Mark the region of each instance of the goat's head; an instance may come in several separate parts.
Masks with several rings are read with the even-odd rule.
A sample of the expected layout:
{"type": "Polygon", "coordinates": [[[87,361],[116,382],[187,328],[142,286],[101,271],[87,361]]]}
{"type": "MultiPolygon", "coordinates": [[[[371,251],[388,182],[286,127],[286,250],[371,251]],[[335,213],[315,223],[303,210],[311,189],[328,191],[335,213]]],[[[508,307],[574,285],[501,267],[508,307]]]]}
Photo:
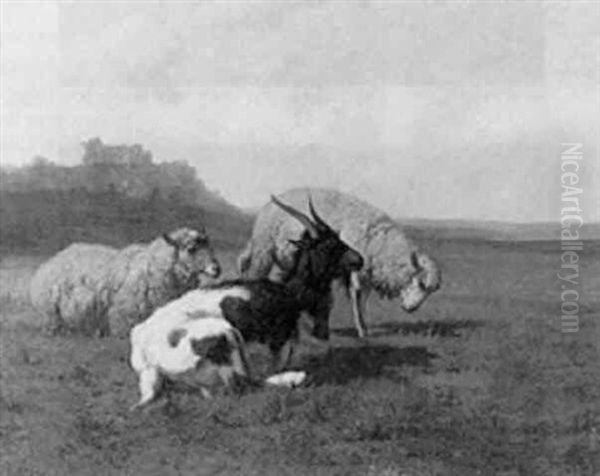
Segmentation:
{"type": "Polygon", "coordinates": [[[215,278],[219,276],[221,271],[219,263],[215,257],[207,235],[204,229],[199,231],[187,228],[181,228],[171,232],[163,234],[164,241],[175,249],[176,257],[174,264],[174,271],[177,277],[186,281],[199,281],[200,275],[204,274],[210,277],[215,278]]]}
{"type": "MultiPolygon", "coordinates": [[[[272,195],[272,201],[278,206],[299,221],[306,228],[299,240],[290,240],[297,248],[292,278],[302,282],[304,286],[318,292],[325,293],[329,291],[332,280],[347,273],[360,270],[364,263],[362,256],[342,240],[337,232],[332,229],[317,213],[311,200],[309,197],[309,208],[312,219],[305,214],[281,202],[272,195]]],[[[328,321],[326,315],[315,320],[313,333],[317,338],[328,339],[328,321]]]]}
{"type": "Polygon", "coordinates": [[[360,253],[353,249],[340,238],[339,233],[333,230],[318,214],[315,209],[311,198],[309,198],[309,208],[312,219],[294,208],[279,201],[276,197],[272,196],[272,201],[278,206],[295,218],[306,228],[299,240],[288,240],[297,247],[299,252],[296,261],[296,269],[303,267],[306,272],[310,273],[310,277],[323,282],[340,276],[344,273],[360,270],[365,262],[360,253]]]}

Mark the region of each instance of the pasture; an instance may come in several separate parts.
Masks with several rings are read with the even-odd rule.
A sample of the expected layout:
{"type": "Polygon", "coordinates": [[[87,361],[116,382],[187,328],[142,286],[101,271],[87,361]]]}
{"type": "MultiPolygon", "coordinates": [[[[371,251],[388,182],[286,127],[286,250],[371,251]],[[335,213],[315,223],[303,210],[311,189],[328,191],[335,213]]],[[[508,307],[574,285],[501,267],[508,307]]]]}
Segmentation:
{"type": "MultiPolygon", "coordinates": [[[[424,476],[435,475],[567,476],[600,475],[600,242],[587,242],[581,256],[580,331],[569,335],[560,331],[560,282],[555,278],[560,266],[559,242],[489,242],[478,240],[448,240],[428,243],[428,250],[443,265],[443,286],[413,315],[405,314],[394,301],[370,301],[372,336],[362,342],[355,338],[347,299],[338,293],[332,321],[332,338],[329,350],[302,347],[295,366],[309,369],[309,379],[301,388],[249,390],[242,395],[222,395],[210,402],[181,388],[147,412],[129,413],[128,408],[137,398],[136,377],[127,364],[127,340],[42,335],[26,294],[29,277],[44,257],[4,255],[0,265],[0,475],[207,475],[211,474],[270,475],[346,475],[424,476]]],[[[251,360],[258,369],[264,369],[267,352],[252,346],[251,360]]],[[[217,254],[231,274],[237,250],[217,254]]]]}

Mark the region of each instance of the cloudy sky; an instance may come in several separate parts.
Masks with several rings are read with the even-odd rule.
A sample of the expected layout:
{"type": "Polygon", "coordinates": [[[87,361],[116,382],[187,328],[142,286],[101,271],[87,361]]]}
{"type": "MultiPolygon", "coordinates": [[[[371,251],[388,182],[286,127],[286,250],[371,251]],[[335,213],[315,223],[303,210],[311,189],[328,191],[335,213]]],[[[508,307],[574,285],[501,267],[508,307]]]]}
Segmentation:
{"type": "Polygon", "coordinates": [[[2,164],[23,165],[38,153],[60,163],[71,164],[81,159],[80,141],[97,136],[110,143],[140,143],[153,151],[156,161],[188,160],[208,185],[239,206],[252,208],[265,202],[269,194],[299,185],[332,186],[358,194],[398,216],[522,221],[556,220],[560,213],[560,142],[583,142],[585,163],[581,176],[585,220],[600,221],[600,160],[598,153],[600,110],[600,2],[332,1],[145,1],[61,2],[2,1],[1,92],[2,164]]]}

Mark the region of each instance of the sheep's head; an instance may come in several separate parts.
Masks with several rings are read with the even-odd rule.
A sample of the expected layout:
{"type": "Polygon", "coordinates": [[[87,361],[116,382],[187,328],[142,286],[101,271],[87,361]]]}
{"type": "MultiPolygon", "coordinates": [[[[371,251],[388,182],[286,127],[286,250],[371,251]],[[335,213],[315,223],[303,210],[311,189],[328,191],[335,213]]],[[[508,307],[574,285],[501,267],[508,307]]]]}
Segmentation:
{"type": "Polygon", "coordinates": [[[399,292],[401,305],[405,311],[410,312],[416,311],[429,295],[439,289],[441,285],[441,273],[439,268],[433,260],[426,255],[417,251],[412,251],[411,256],[409,282],[399,292]]]}
{"type": "Polygon", "coordinates": [[[441,282],[441,273],[437,264],[428,256],[420,251],[416,247],[397,225],[390,223],[386,226],[378,227],[370,237],[366,252],[369,258],[363,278],[367,280],[368,285],[383,298],[394,299],[399,298],[402,308],[408,312],[415,312],[429,295],[439,289],[441,282]]]}
{"type": "Polygon", "coordinates": [[[163,234],[164,241],[175,249],[176,255],[175,261],[173,265],[176,276],[181,280],[187,282],[194,281],[197,286],[202,274],[216,279],[220,274],[221,270],[219,263],[215,257],[207,235],[205,230],[198,231],[193,229],[185,228],[181,228],[171,232],[163,234]]]}
{"type": "MultiPolygon", "coordinates": [[[[324,293],[329,291],[332,280],[347,273],[360,270],[365,265],[361,254],[342,241],[338,233],[331,228],[317,213],[309,197],[309,208],[312,219],[303,213],[281,202],[272,196],[272,201],[283,210],[295,218],[304,226],[305,230],[299,240],[290,240],[297,248],[293,268],[290,274],[289,281],[294,280],[298,285],[317,293],[324,293]]],[[[329,335],[328,316],[312,316],[317,318],[314,323],[313,335],[320,339],[327,339],[329,335]]]]}

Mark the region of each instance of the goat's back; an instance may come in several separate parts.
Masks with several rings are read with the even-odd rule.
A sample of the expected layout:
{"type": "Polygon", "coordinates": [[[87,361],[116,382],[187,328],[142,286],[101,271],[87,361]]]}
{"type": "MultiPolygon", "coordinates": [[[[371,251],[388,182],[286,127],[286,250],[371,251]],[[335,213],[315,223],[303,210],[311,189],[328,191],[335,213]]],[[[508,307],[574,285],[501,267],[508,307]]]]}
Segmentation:
{"type": "MultiPolygon", "coordinates": [[[[349,194],[330,189],[314,188],[296,188],[285,192],[277,197],[282,201],[297,209],[308,213],[308,197],[312,198],[315,208],[321,217],[335,230],[340,232],[340,237],[353,248],[360,252],[366,248],[365,237],[369,228],[373,223],[383,221],[393,221],[383,211],[372,205],[349,194]]],[[[259,211],[253,230],[253,238],[259,241],[270,238],[273,242],[291,238],[297,238],[303,233],[303,227],[299,222],[274,204],[269,202],[259,211]]]]}
{"type": "MultiPolygon", "coordinates": [[[[340,238],[351,247],[366,257],[370,238],[369,233],[377,224],[392,225],[393,221],[384,212],[370,204],[351,195],[334,190],[318,188],[296,188],[283,193],[277,197],[285,203],[308,214],[308,198],[311,197],[318,213],[332,228],[340,233],[340,238]]],[[[256,278],[268,276],[272,271],[275,257],[286,267],[292,266],[295,247],[288,240],[299,239],[304,229],[298,221],[273,203],[269,202],[258,212],[249,244],[240,257],[240,266],[247,277],[256,278]]]]}

